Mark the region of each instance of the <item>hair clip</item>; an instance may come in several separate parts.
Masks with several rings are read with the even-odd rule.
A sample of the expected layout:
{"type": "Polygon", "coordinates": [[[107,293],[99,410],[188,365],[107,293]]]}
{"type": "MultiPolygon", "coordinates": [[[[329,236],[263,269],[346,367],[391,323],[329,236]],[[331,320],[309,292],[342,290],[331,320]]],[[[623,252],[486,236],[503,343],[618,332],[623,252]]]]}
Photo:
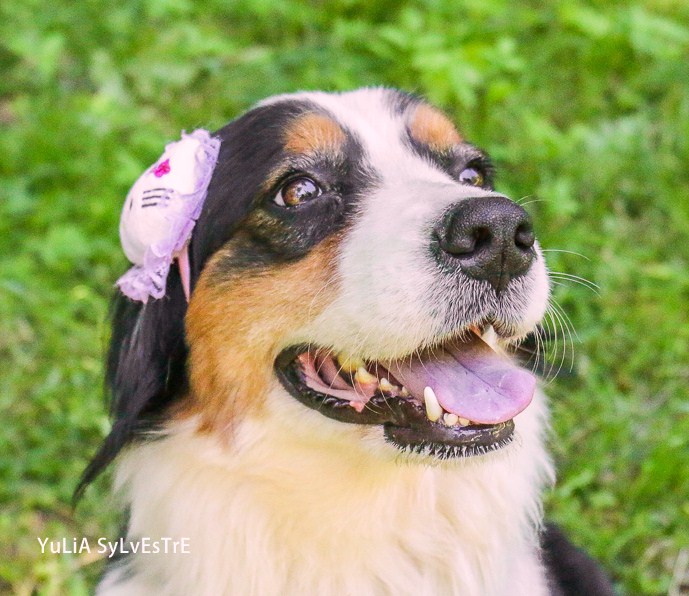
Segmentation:
{"type": "Polygon", "coordinates": [[[220,146],[220,139],[211,137],[207,130],[199,129],[189,134],[182,132],[181,140],[167,144],[164,153],[155,164],[139,177],[128,193],[121,215],[120,226],[120,237],[123,250],[133,266],[116,282],[123,294],[134,300],[146,303],[150,295],[157,300],[165,295],[167,277],[171,263],[177,259],[185,295],[188,302],[190,293],[188,246],[194,226],[200,214],[217,160],[220,146]]]}

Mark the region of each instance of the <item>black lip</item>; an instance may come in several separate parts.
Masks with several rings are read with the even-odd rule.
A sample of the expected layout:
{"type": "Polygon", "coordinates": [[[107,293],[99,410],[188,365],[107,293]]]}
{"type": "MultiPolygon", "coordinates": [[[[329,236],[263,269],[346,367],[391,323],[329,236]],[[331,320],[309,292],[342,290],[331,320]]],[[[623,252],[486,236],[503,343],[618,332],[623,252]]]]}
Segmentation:
{"type": "Polygon", "coordinates": [[[440,458],[466,457],[497,449],[510,443],[513,437],[514,425],[512,420],[492,425],[472,425],[465,427],[449,427],[439,422],[433,422],[428,419],[422,405],[411,399],[376,394],[367,403],[360,414],[345,400],[315,391],[306,385],[297,356],[309,348],[304,345],[290,347],[283,351],[275,361],[276,375],[288,392],[301,403],[327,417],[345,423],[383,426],[386,440],[401,449],[435,456],[440,458]]]}

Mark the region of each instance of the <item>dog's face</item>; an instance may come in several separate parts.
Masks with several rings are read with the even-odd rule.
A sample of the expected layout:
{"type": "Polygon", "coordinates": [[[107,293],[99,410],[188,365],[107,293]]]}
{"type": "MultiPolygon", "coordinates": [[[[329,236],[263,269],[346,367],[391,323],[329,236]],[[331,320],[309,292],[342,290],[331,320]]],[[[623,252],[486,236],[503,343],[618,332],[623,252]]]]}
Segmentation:
{"type": "Polygon", "coordinates": [[[478,454],[510,442],[514,417],[529,404],[536,380],[492,348],[518,339],[533,329],[546,310],[549,288],[545,266],[527,215],[518,205],[491,189],[491,166],[483,152],[464,140],[444,114],[424,102],[392,90],[366,89],[344,94],[309,93],[271,98],[221,131],[221,153],[204,211],[192,238],[192,254],[197,278],[186,318],[190,388],[176,415],[197,417],[203,429],[224,431],[247,418],[261,418],[269,407],[266,397],[278,385],[280,399],[293,400],[344,426],[366,425],[394,446],[441,457],[478,454]]]}

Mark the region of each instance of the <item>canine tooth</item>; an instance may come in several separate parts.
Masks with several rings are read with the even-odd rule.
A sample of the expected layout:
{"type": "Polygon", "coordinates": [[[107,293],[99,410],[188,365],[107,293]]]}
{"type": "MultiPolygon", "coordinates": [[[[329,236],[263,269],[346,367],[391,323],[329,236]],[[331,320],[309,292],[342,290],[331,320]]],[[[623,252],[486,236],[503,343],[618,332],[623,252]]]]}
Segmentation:
{"type": "Polygon", "coordinates": [[[497,335],[492,325],[489,325],[486,329],[481,337],[484,342],[490,346],[494,351],[497,347],[497,335]]]}
{"type": "Polygon", "coordinates": [[[338,363],[343,371],[347,372],[352,373],[356,372],[359,368],[363,368],[365,364],[363,360],[359,358],[353,357],[348,356],[342,353],[336,355],[336,358],[338,363]]]}
{"type": "Polygon", "coordinates": [[[379,387],[382,391],[387,392],[391,392],[395,390],[396,386],[392,385],[387,378],[381,378],[379,383],[379,387]]]}
{"type": "Polygon", "coordinates": [[[424,400],[427,417],[434,422],[438,420],[443,415],[443,410],[438,401],[433,389],[428,385],[424,390],[424,400]]]}
{"type": "Polygon", "coordinates": [[[468,419],[462,417],[458,417],[458,424],[461,426],[466,426],[470,425],[471,421],[468,419]]]}
{"type": "Polygon", "coordinates": [[[377,377],[371,374],[362,366],[362,367],[357,368],[354,379],[362,385],[369,384],[373,384],[378,381],[377,377]]]}
{"type": "Polygon", "coordinates": [[[449,413],[445,413],[443,417],[443,421],[446,426],[454,426],[458,423],[459,417],[455,414],[449,413]]]}

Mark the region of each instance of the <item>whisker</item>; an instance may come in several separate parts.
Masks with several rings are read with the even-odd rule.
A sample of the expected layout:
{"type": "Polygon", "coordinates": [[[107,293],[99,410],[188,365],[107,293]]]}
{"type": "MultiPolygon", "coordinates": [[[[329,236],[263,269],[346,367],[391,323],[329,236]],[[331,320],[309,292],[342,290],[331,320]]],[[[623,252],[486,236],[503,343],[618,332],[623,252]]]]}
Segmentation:
{"type": "Polygon", "coordinates": [[[523,201],[532,197],[534,196],[532,195],[526,195],[519,198],[520,199],[515,199],[514,202],[519,205],[521,205],[523,201]]]}
{"type": "Polygon", "coordinates": [[[562,272],[550,272],[551,279],[556,280],[565,281],[583,286],[591,291],[598,296],[600,297],[599,286],[593,282],[582,277],[562,272]]]}
{"type": "Polygon", "coordinates": [[[564,272],[554,271],[549,273],[557,277],[569,279],[578,281],[584,284],[588,285],[593,288],[600,289],[598,285],[594,282],[587,279],[581,276],[576,275],[564,272]]]}
{"type": "Polygon", "coordinates": [[[327,289],[331,285],[340,280],[335,276],[326,281],[319,289],[316,293],[311,300],[307,309],[307,315],[310,319],[311,317],[312,310],[315,306],[317,300],[321,293],[327,289]]]}
{"type": "MultiPolygon", "coordinates": [[[[559,327],[557,319],[551,309],[546,312],[546,316],[544,322],[549,330],[550,338],[550,342],[547,348],[549,352],[548,357],[548,365],[547,372],[545,371],[546,384],[551,384],[557,376],[559,368],[556,371],[557,362],[562,362],[564,355],[560,356],[560,350],[559,327]]],[[[565,354],[563,349],[562,354],[565,354]]]]}
{"type": "Polygon", "coordinates": [[[571,320],[564,309],[557,301],[558,300],[553,300],[552,303],[553,305],[563,317],[568,325],[568,328],[576,339],[578,343],[581,343],[581,340],[577,333],[571,320]]]}
{"type": "Polygon", "coordinates": [[[546,199],[540,198],[534,198],[534,199],[520,203],[518,204],[522,207],[535,203],[542,202],[546,202],[546,199]]]}
{"type": "Polygon", "coordinates": [[[537,349],[534,373],[538,370],[539,364],[543,369],[544,375],[549,375],[551,371],[546,372],[547,352],[546,339],[545,335],[546,331],[543,327],[537,327],[535,331],[536,351],[537,349]]]}
{"type": "MultiPolygon", "coordinates": [[[[557,321],[552,312],[550,305],[543,320],[544,328],[547,332],[550,340],[544,352],[544,361],[547,357],[548,365],[547,374],[544,366],[544,373],[549,385],[555,378],[558,373],[553,373],[559,352],[559,335],[557,321]]],[[[544,345],[546,345],[545,338],[544,339],[544,345]]]]}
{"type": "Polygon", "coordinates": [[[588,261],[591,261],[591,259],[585,255],[581,253],[574,251],[562,249],[541,249],[541,252],[554,252],[570,254],[578,256],[583,258],[588,261]]]}
{"type": "MultiPolygon", "coordinates": [[[[562,326],[563,335],[568,335],[571,351],[569,372],[572,372],[574,368],[574,339],[576,338],[577,342],[581,344],[581,341],[577,334],[575,329],[570,319],[562,307],[554,299],[551,304],[553,312],[556,315],[562,326]]],[[[564,352],[563,357],[560,367],[564,364],[564,352]]],[[[565,350],[567,344],[565,339],[565,350]]]]}

